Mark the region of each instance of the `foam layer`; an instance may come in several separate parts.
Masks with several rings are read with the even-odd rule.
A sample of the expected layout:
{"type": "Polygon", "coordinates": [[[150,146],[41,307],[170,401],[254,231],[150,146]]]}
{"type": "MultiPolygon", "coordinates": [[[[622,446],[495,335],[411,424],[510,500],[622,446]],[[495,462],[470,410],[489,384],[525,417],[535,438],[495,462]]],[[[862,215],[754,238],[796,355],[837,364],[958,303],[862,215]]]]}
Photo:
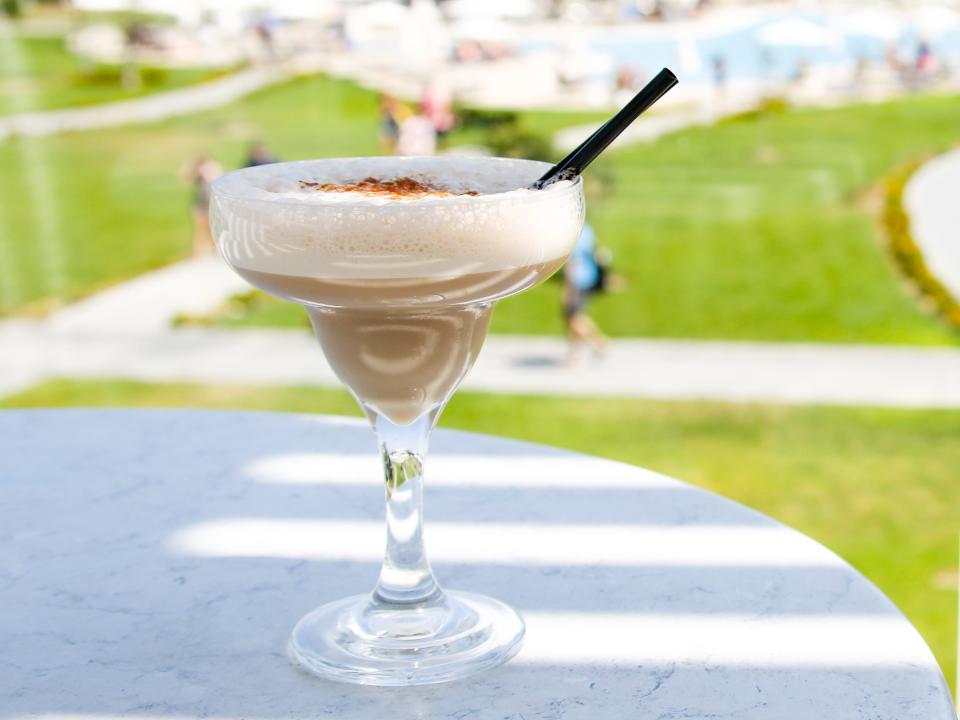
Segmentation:
{"type": "Polygon", "coordinates": [[[214,182],[210,218],[215,240],[228,262],[240,268],[285,275],[331,279],[406,278],[451,276],[516,268],[566,257],[577,237],[584,217],[581,183],[562,182],[540,191],[525,189],[550,166],[532,161],[492,158],[439,158],[348,158],[273,164],[231,172],[214,182]],[[344,185],[369,177],[383,180],[408,177],[458,193],[474,191],[480,195],[394,199],[356,193],[319,191],[300,182],[344,185]]]}

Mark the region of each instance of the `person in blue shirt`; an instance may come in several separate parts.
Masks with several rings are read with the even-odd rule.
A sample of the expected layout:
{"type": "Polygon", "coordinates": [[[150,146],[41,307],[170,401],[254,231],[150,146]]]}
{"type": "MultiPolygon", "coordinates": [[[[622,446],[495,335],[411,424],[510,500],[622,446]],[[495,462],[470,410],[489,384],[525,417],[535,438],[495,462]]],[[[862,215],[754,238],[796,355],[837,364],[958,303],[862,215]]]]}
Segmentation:
{"type": "Polygon", "coordinates": [[[576,362],[580,344],[585,341],[592,346],[595,357],[601,357],[606,347],[607,339],[594,321],[586,312],[586,304],[591,295],[604,289],[606,269],[597,262],[595,233],[589,224],[585,223],[581,234],[564,269],[564,289],[563,310],[567,328],[568,347],[568,365],[576,362]]]}

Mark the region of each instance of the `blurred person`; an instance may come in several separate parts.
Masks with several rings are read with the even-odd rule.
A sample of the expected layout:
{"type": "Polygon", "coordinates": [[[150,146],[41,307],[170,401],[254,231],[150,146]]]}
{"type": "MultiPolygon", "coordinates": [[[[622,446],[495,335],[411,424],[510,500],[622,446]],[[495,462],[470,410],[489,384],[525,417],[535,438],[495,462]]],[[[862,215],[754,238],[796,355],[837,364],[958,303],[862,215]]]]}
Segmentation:
{"type": "Polygon", "coordinates": [[[584,223],[582,232],[564,269],[564,288],[563,307],[568,343],[567,365],[576,364],[581,343],[586,342],[592,347],[595,359],[603,356],[608,340],[595,322],[586,312],[586,304],[592,295],[604,291],[609,267],[598,262],[595,233],[589,223],[584,223]]]}
{"type": "Polygon", "coordinates": [[[613,100],[617,105],[622,105],[629,101],[639,89],[640,85],[639,76],[635,69],[628,65],[619,65],[615,77],[613,100]]]}
{"type": "Polygon", "coordinates": [[[853,76],[853,80],[855,87],[859,87],[865,82],[868,76],[870,67],[869,59],[862,53],[857,56],[854,68],[853,76]]]}
{"type": "Polygon", "coordinates": [[[154,31],[147,23],[134,17],[126,26],[124,30],[126,45],[130,48],[151,48],[156,49],[160,47],[154,31]]]}
{"type": "Polygon", "coordinates": [[[624,90],[634,92],[638,89],[640,85],[636,71],[630,65],[621,65],[618,69],[616,75],[616,85],[618,90],[624,90]]]}
{"type": "Polygon", "coordinates": [[[804,58],[802,58],[797,61],[789,78],[790,84],[795,87],[799,87],[803,85],[809,77],[810,65],[808,61],[804,58]]]}
{"type": "Polygon", "coordinates": [[[396,151],[397,155],[412,156],[421,156],[432,155],[436,152],[437,136],[436,130],[432,121],[426,114],[421,112],[411,115],[400,123],[396,151]]]}
{"type": "Polygon", "coordinates": [[[138,59],[140,52],[149,49],[155,50],[161,47],[156,43],[154,34],[150,26],[137,18],[133,18],[124,26],[124,50],[120,78],[122,87],[129,91],[139,90],[143,84],[143,75],[138,59]]]}
{"type": "Polygon", "coordinates": [[[904,65],[901,59],[897,45],[891,42],[886,47],[884,57],[885,63],[888,69],[894,77],[901,81],[904,81],[904,65]]]}
{"type": "Polygon", "coordinates": [[[935,72],[937,68],[937,59],[929,42],[925,39],[921,39],[917,47],[914,65],[914,70],[918,76],[922,76],[929,75],[935,72]]]}
{"type": "Polygon", "coordinates": [[[454,57],[455,62],[462,64],[469,64],[477,62],[483,59],[480,46],[476,41],[470,40],[464,40],[456,46],[454,57]]]}
{"type": "Polygon", "coordinates": [[[515,55],[514,47],[508,43],[500,41],[488,41],[480,43],[481,58],[486,61],[494,61],[509,58],[515,55]]]}
{"type": "Polygon", "coordinates": [[[193,226],[193,257],[200,257],[212,254],[215,251],[209,224],[209,208],[212,182],[224,173],[221,165],[206,155],[201,154],[181,170],[180,175],[183,180],[190,183],[192,187],[191,200],[191,211],[193,226]]]}
{"type": "Polygon", "coordinates": [[[279,157],[272,153],[263,141],[254,141],[249,146],[247,156],[242,167],[254,167],[279,162],[279,157]]]}
{"type": "Polygon", "coordinates": [[[399,127],[401,120],[401,105],[395,97],[385,94],[381,94],[379,104],[380,121],[379,126],[379,135],[381,150],[386,154],[392,154],[396,152],[399,135],[399,127]]]}
{"type": "Polygon", "coordinates": [[[453,109],[453,97],[451,92],[445,87],[438,84],[428,84],[425,88],[421,100],[421,112],[430,119],[433,124],[437,140],[442,140],[453,127],[455,120],[453,109]]]}
{"type": "Polygon", "coordinates": [[[725,93],[727,78],[727,65],[725,57],[720,54],[715,54],[712,58],[711,63],[714,88],[715,92],[718,97],[722,97],[725,93]]]}
{"type": "Polygon", "coordinates": [[[275,58],[276,54],[275,38],[274,33],[274,25],[272,21],[269,17],[262,17],[256,24],[254,29],[257,37],[264,51],[266,58],[271,59],[275,58]]]}

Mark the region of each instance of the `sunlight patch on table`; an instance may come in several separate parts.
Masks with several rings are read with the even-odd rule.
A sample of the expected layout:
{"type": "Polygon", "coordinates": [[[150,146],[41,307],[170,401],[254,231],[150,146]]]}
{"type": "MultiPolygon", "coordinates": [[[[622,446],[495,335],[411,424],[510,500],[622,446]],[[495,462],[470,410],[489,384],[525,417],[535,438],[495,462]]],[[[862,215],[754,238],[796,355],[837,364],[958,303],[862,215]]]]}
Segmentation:
{"type": "Polygon", "coordinates": [[[614,665],[629,665],[647,663],[681,663],[759,667],[862,667],[918,665],[927,668],[936,667],[934,659],[914,629],[897,614],[858,616],[802,615],[677,615],[661,614],[524,612],[527,630],[524,646],[515,662],[614,665]]]}
{"type": "MultiPolygon", "coordinates": [[[[519,487],[612,489],[616,488],[639,489],[657,487],[684,488],[683,484],[664,476],[624,464],[605,463],[602,476],[596,473],[596,458],[572,455],[562,456],[539,455],[497,456],[466,454],[446,455],[439,453],[429,457],[426,467],[426,481],[432,486],[455,487],[471,486],[482,487],[519,487]]],[[[358,455],[303,453],[272,455],[256,459],[242,468],[243,474],[265,484],[343,485],[382,485],[382,467],[375,453],[358,455]]]]}
{"type": "MultiPolygon", "coordinates": [[[[662,527],[610,524],[429,523],[425,531],[431,559],[448,563],[516,565],[551,565],[739,567],[844,567],[842,561],[829,551],[795,531],[779,526],[745,526],[723,527],[697,525],[662,527]]],[[[254,557],[377,562],[383,558],[385,531],[382,523],[358,521],[319,521],[240,518],[229,520],[216,520],[189,526],[174,533],[169,542],[170,549],[179,554],[204,557],[254,557]]]]}

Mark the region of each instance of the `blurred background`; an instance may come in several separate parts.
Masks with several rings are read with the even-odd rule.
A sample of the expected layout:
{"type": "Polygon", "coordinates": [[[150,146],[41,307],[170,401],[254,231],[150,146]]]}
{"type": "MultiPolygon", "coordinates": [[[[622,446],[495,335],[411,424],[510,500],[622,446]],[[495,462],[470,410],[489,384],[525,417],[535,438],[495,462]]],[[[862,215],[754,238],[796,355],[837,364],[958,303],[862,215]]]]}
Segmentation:
{"type": "Polygon", "coordinates": [[[274,0],[2,0],[0,18],[0,407],[81,406],[179,406],[358,414],[311,345],[303,310],[251,291],[213,256],[205,210],[210,181],[239,166],[310,157],[386,154],[492,154],[555,160],[581,141],[665,64],[682,82],[591,168],[587,182],[589,227],[570,266],[550,282],[498,305],[491,338],[475,375],[449,405],[441,425],[538,441],[647,466],[742,501],[824,542],[878,584],[918,626],[951,680],[955,677],[960,501],[960,238],[949,216],[959,184],[960,84],[960,1],[882,0],[748,2],[733,0],[274,0]]]}

